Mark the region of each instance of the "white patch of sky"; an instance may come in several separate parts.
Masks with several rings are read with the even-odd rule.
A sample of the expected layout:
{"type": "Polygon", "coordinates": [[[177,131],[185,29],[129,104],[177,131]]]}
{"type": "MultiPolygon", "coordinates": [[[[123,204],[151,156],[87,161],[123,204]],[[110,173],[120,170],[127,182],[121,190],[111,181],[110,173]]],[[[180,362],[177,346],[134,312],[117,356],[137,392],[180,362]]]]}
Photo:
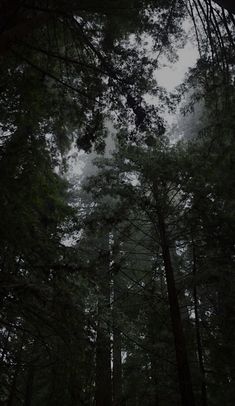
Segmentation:
{"type": "MultiPolygon", "coordinates": [[[[160,86],[164,88],[169,92],[174,92],[179,85],[183,83],[190,68],[195,65],[199,56],[195,38],[194,28],[191,21],[188,19],[183,22],[183,28],[185,32],[186,39],[183,47],[177,51],[178,58],[176,62],[170,62],[163,58],[161,69],[157,69],[155,72],[155,78],[160,86]]],[[[167,107],[163,113],[163,117],[165,121],[167,134],[171,143],[174,143],[181,138],[184,137],[190,138],[194,134],[196,134],[201,125],[202,106],[199,102],[195,107],[195,110],[186,116],[183,116],[180,112],[181,104],[178,105],[175,112],[169,112],[167,107]]]]}
{"type": "Polygon", "coordinates": [[[163,67],[155,71],[155,77],[159,84],[164,87],[168,91],[173,91],[175,88],[177,86],[183,82],[185,75],[190,67],[194,66],[198,58],[198,52],[191,35],[192,31],[192,26],[190,21],[186,21],[182,24],[184,29],[187,37],[186,42],[183,48],[178,50],[178,61],[170,63],[166,61],[165,64],[163,60],[163,67]]]}
{"type": "MultiPolygon", "coordinates": [[[[186,19],[183,24],[183,28],[186,36],[186,40],[183,47],[177,51],[178,58],[176,62],[170,62],[163,58],[162,65],[161,69],[157,69],[155,72],[155,78],[160,86],[164,87],[168,92],[172,92],[181,84],[182,84],[189,69],[195,65],[199,56],[197,47],[195,43],[194,29],[190,20],[186,19]]],[[[172,126],[176,122],[179,115],[179,106],[175,113],[171,113],[166,109],[163,115],[168,127],[172,126]]]]}

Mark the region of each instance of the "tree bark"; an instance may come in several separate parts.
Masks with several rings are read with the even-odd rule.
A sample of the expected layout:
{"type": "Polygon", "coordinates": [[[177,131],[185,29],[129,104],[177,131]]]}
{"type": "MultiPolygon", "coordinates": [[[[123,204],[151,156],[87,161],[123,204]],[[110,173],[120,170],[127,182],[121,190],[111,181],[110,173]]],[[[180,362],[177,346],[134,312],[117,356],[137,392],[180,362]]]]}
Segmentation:
{"type": "Polygon", "coordinates": [[[98,281],[99,287],[98,312],[97,334],[96,343],[96,375],[95,406],[112,406],[112,392],[111,369],[111,347],[110,336],[109,321],[106,322],[106,317],[110,315],[110,277],[108,243],[108,234],[104,239],[103,249],[100,253],[100,262],[99,277],[98,281]]]}
{"type": "Polygon", "coordinates": [[[195,320],[196,334],[197,350],[199,366],[200,371],[201,383],[201,405],[203,406],[207,406],[207,395],[206,380],[204,364],[203,353],[201,338],[200,329],[200,323],[198,309],[198,297],[197,293],[196,276],[196,258],[195,247],[193,243],[193,267],[194,283],[193,294],[194,304],[195,320]]]}
{"type": "Polygon", "coordinates": [[[118,296],[119,296],[117,286],[117,280],[118,276],[116,273],[113,278],[113,335],[113,406],[121,406],[122,400],[122,369],[121,346],[121,335],[120,331],[118,327],[118,306],[117,308],[118,296]]]}
{"type": "MultiPolygon", "coordinates": [[[[153,406],[159,406],[159,402],[158,385],[158,368],[156,358],[153,350],[150,357],[151,363],[151,374],[152,390],[151,403],[149,403],[153,406]]],[[[156,342],[155,337],[153,325],[154,321],[153,317],[151,317],[150,324],[151,324],[149,330],[151,341],[152,347],[154,350],[154,346],[156,342]]]]}
{"type": "Polygon", "coordinates": [[[164,217],[159,212],[158,217],[158,221],[162,251],[166,277],[168,294],[170,311],[175,345],[176,358],[178,375],[182,406],[194,406],[195,404],[188,358],[186,345],[179,305],[175,283],[174,274],[172,264],[168,239],[166,233],[166,229],[164,217]]]}
{"type": "Polygon", "coordinates": [[[34,365],[30,365],[28,370],[27,379],[26,390],[25,395],[24,406],[31,406],[32,404],[33,390],[34,378],[35,370],[34,365]]]}

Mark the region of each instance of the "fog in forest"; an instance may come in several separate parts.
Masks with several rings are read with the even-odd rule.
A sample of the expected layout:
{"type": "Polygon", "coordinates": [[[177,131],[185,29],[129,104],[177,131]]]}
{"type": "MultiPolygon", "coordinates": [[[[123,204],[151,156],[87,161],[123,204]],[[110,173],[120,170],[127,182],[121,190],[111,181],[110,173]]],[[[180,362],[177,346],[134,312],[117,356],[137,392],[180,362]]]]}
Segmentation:
{"type": "Polygon", "coordinates": [[[0,406],[222,406],[233,406],[235,402],[235,172],[235,5],[231,0],[52,0],[0,0],[0,238],[0,406]]]}

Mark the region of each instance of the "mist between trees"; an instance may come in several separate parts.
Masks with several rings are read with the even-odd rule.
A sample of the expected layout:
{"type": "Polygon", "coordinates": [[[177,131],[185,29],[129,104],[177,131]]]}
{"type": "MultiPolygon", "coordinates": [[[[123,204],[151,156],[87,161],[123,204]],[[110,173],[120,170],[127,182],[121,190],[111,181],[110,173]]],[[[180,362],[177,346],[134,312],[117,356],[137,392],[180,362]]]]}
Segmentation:
{"type": "Polygon", "coordinates": [[[222,406],[233,406],[235,402],[235,295],[234,272],[235,250],[235,119],[234,115],[235,9],[232,1],[190,0],[80,0],[33,0],[29,1],[1,0],[0,5],[0,56],[1,60],[0,127],[0,237],[0,406],[222,406]],[[198,58],[188,70],[182,82],[172,91],[157,80],[165,63],[173,67],[185,46],[190,43],[198,58]],[[167,122],[169,116],[174,117],[174,124],[167,122]]]}

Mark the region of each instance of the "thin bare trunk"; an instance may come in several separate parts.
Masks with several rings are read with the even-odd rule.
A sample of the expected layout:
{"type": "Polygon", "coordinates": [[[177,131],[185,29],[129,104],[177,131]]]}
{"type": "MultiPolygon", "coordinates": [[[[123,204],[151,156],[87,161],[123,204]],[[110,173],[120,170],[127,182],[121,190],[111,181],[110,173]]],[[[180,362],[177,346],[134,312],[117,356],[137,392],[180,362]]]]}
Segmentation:
{"type": "Polygon", "coordinates": [[[109,325],[105,318],[110,314],[110,277],[108,243],[108,235],[104,237],[104,243],[103,250],[100,254],[100,259],[101,263],[98,282],[99,286],[98,315],[98,317],[96,347],[96,380],[95,403],[96,406],[112,406],[112,393],[111,370],[111,347],[109,325]]]}
{"type": "Polygon", "coordinates": [[[168,294],[171,318],[174,337],[176,357],[178,375],[182,406],[194,406],[195,404],[188,358],[186,345],[179,305],[175,283],[174,274],[167,235],[164,217],[159,212],[158,216],[158,220],[160,235],[162,251],[166,277],[168,294]]]}
{"type": "Polygon", "coordinates": [[[193,296],[194,302],[195,322],[196,332],[197,350],[199,366],[201,378],[201,405],[203,406],[207,406],[207,398],[206,377],[204,365],[203,352],[201,337],[200,330],[200,322],[198,308],[198,297],[197,293],[196,274],[196,258],[195,247],[193,243],[193,269],[194,281],[193,296]]]}
{"type": "Polygon", "coordinates": [[[113,294],[114,292],[113,299],[113,402],[114,406],[121,406],[122,398],[122,369],[121,346],[121,333],[118,327],[118,307],[117,307],[119,295],[117,287],[117,281],[118,275],[114,275],[113,282],[114,283],[113,288],[113,294]]]}

